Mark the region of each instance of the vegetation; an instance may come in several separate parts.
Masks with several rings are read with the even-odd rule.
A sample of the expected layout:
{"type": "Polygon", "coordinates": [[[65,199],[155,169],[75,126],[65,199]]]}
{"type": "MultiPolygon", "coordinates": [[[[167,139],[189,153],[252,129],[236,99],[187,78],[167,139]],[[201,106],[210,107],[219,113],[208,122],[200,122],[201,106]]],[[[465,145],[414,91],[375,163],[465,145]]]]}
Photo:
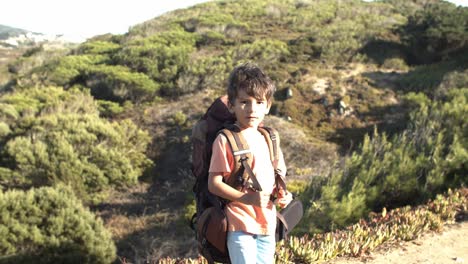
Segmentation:
{"type": "Polygon", "coordinates": [[[468,128],[465,118],[467,113],[468,89],[453,89],[446,96],[446,100],[433,102],[425,96],[420,94],[409,94],[407,99],[416,102],[420,105],[412,112],[408,129],[402,133],[389,138],[384,134],[379,134],[375,131],[373,137],[365,136],[361,148],[346,159],[346,163],[342,169],[332,173],[327,184],[321,188],[321,196],[309,213],[311,218],[319,214],[326,225],[319,228],[329,228],[331,223],[337,227],[343,227],[355,222],[373,211],[379,211],[383,208],[394,208],[410,204],[418,204],[451,187],[464,186],[468,183],[466,177],[466,166],[468,143],[466,132],[468,128]]]}
{"type": "Polygon", "coordinates": [[[417,11],[414,15],[410,16],[407,24],[401,28],[402,34],[404,41],[410,50],[411,62],[419,64],[426,64],[447,59],[450,55],[467,53],[467,40],[468,34],[466,30],[468,12],[468,8],[457,7],[447,2],[437,2],[430,5],[421,10],[417,11]]]}
{"type": "Polygon", "coordinates": [[[106,191],[116,187],[134,185],[150,163],[144,152],[149,141],[148,135],[139,129],[129,120],[123,120],[119,122],[110,122],[99,117],[97,107],[90,95],[76,90],[65,91],[60,88],[49,88],[35,89],[4,95],[0,100],[0,122],[1,126],[0,139],[2,143],[3,150],[0,156],[0,183],[4,188],[15,187],[49,186],[64,183],[72,185],[76,193],[86,200],[103,198],[106,191]]]}
{"type": "Polygon", "coordinates": [[[102,220],[98,218],[91,212],[83,207],[80,200],[74,196],[72,189],[63,185],[56,188],[44,187],[27,191],[13,190],[4,192],[0,190],[0,255],[0,263],[112,263],[116,257],[116,249],[110,233],[104,226],[102,220]]]}
{"type": "Polygon", "coordinates": [[[439,230],[444,221],[453,219],[454,207],[466,212],[466,195],[451,191],[443,199],[440,194],[467,186],[467,114],[468,86],[466,57],[468,9],[438,0],[388,0],[368,2],[353,0],[330,1],[322,0],[228,0],[208,2],[188,9],[175,11],[134,26],[124,35],[102,35],[89,40],[77,47],[57,50],[44,44],[24,50],[15,59],[0,63],[0,122],[0,204],[9,204],[7,212],[16,216],[1,219],[9,232],[21,224],[34,235],[29,238],[23,227],[0,238],[1,261],[12,262],[37,258],[44,262],[65,262],[78,253],[79,262],[111,262],[116,254],[107,232],[92,214],[103,218],[106,228],[112,231],[118,255],[123,262],[174,261],[166,256],[195,258],[197,249],[191,244],[192,232],[184,222],[184,214],[192,210],[190,166],[190,128],[216,97],[224,93],[225,83],[231,68],[245,61],[254,61],[265,69],[277,85],[274,104],[265,123],[281,129],[283,151],[288,165],[291,189],[298,193],[307,208],[304,219],[294,232],[297,237],[278,247],[278,261],[310,262],[331,259],[337,255],[362,255],[385,241],[409,239],[425,230],[439,230]],[[80,225],[69,226],[67,221],[53,234],[43,214],[63,216],[69,209],[90,223],[92,231],[79,231],[80,225]],[[93,251],[81,235],[103,240],[103,247],[93,251]],[[40,209],[36,209],[36,195],[42,196],[51,196],[40,209]],[[92,213],[81,207],[81,203],[94,208],[92,213]],[[389,213],[372,213],[388,209],[389,213]]]}
{"type": "MultiPolygon", "coordinates": [[[[370,252],[384,243],[394,243],[400,241],[409,241],[415,239],[425,232],[430,231],[441,231],[445,225],[454,222],[459,211],[466,212],[468,200],[465,189],[458,191],[449,190],[445,195],[439,195],[432,201],[424,205],[415,208],[403,207],[388,212],[384,209],[380,214],[373,213],[366,219],[362,219],[357,223],[337,231],[316,234],[312,236],[292,237],[288,240],[279,242],[276,249],[276,263],[318,263],[331,260],[339,256],[357,257],[370,252]]],[[[208,263],[204,258],[192,259],[178,259],[166,258],[160,260],[159,264],[188,263],[208,263]]]]}

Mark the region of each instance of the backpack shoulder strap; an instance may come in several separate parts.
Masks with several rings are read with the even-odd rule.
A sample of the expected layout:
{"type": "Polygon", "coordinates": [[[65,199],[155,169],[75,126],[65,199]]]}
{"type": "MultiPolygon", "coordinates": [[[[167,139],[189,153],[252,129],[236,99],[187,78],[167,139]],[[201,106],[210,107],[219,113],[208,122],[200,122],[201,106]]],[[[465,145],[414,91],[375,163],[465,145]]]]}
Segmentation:
{"type": "Polygon", "coordinates": [[[231,173],[231,181],[227,183],[233,187],[237,187],[235,183],[236,179],[240,173],[242,188],[245,188],[249,183],[249,179],[253,180],[252,181],[252,187],[257,190],[261,191],[262,189],[251,168],[253,161],[253,156],[247,142],[240,132],[229,129],[222,129],[219,133],[223,134],[227,139],[231,147],[233,156],[235,161],[235,169],[231,173]]]}
{"type": "Polygon", "coordinates": [[[279,160],[280,140],[278,131],[276,129],[268,127],[259,127],[258,129],[260,133],[264,136],[269,148],[270,152],[270,160],[271,160],[275,170],[277,170],[279,160]]]}
{"type": "MultiPolygon", "coordinates": [[[[280,185],[285,191],[286,189],[286,179],[279,173],[278,169],[279,159],[280,143],[280,139],[278,131],[276,129],[269,127],[259,127],[258,129],[266,139],[270,152],[270,158],[274,168],[275,172],[275,181],[277,186],[280,185]]],[[[279,190],[277,187],[277,191],[279,190]]]]}
{"type": "Polygon", "coordinates": [[[223,134],[226,138],[231,148],[235,163],[235,168],[232,174],[233,174],[240,170],[241,164],[237,156],[242,155],[246,155],[251,161],[252,157],[252,154],[246,142],[242,142],[240,139],[236,138],[236,136],[237,132],[233,132],[232,130],[225,128],[220,131],[219,134],[223,134]]]}

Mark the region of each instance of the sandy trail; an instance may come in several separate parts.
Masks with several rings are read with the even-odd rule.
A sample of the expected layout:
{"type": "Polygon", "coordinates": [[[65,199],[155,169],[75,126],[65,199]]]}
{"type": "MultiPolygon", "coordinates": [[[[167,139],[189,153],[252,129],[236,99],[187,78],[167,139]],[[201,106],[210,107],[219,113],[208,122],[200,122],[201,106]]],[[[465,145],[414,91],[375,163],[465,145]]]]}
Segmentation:
{"type": "Polygon", "coordinates": [[[343,264],[368,263],[371,264],[430,264],[445,264],[468,263],[468,221],[444,227],[444,230],[440,233],[432,233],[426,234],[416,240],[407,242],[402,242],[395,246],[379,250],[361,259],[338,258],[328,263],[343,264]]]}

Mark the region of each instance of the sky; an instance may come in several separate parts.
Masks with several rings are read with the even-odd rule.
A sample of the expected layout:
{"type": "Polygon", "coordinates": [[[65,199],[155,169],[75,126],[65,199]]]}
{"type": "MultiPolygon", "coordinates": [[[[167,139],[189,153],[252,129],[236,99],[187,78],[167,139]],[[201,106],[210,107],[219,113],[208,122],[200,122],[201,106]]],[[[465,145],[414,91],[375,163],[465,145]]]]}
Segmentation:
{"type": "Polygon", "coordinates": [[[127,33],[130,27],[156,17],[172,10],[189,7],[202,2],[208,2],[208,0],[7,0],[1,2],[0,20],[0,24],[3,25],[49,35],[57,35],[62,34],[71,40],[82,41],[93,36],[107,33],[118,34],[122,34],[127,33]]]}
{"type": "MultiPolygon", "coordinates": [[[[130,27],[156,17],[172,10],[189,7],[199,3],[210,1],[211,0],[8,0],[2,1],[0,15],[0,24],[8,26],[45,34],[50,35],[55,35],[64,34],[69,40],[82,41],[93,36],[107,33],[118,34],[122,34],[127,33],[130,27]]],[[[458,5],[468,6],[468,0],[449,0],[458,5]]]]}

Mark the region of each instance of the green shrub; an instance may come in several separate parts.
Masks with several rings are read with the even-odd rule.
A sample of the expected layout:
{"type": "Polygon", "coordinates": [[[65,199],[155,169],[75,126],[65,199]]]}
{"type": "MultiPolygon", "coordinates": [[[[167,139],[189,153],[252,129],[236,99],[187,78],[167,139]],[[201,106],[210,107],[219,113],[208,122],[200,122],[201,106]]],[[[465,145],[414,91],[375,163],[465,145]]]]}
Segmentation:
{"type": "Polygon", "coordinates": [[[102,221],[82,205],[81,201],[76,198],[70,188],[61,186],[56,188],[46,187],[24,191],[13,190],[4,192],[0,190],[0,263],[108,263],[112,263],[116,257],[116,249],[109,231],[105,229],[102,221]]]}
{"type": "Polygon", "coordinates": [[[0,121],[4,122],[10,126],[9,139],[1,144],[3,151],[0,155],[0,167],[6,168],[0,172],[9,174],[0,176],[11,180],[1,183],[6,186],[21,186],[25,188],[32,186],[54,185],[62,182],[72,185],[77,194],[84,199],[99,200],[107,191],[114,187],[133,185],[151,163],[145,155],[146,147],[150,140],[149,136],[129,120],[124,120],[117,122],[111,122],[100,118],[95,102],[91,96],[76,90],[65,91],[60,88],[33,89],[6,95],[0,98],[0,103],[14,108],[16,115],[9,119],[3,117],[2,111],[9,108],[0,108],[0,121]]]}
{"type": "Polygon", "coordinates": [[[400,58],[388,58],[390,59],[385,59],[382,65],[383,68],[388,69],[402,71],[408,71],[409,67],[408,66],[404,60],[400,58]]]}
{"type": "MultiPolygon", "coordinates": [[[[51,61],[55,60],[65,55],[70,50],[66,49],[50,49],[46,48],[42,45],[38,45],[31,48],[25,51],[22,56],[8,63],[8,71],[14,74],[14,78],[19,78],[23,81],[30,81],[29,78],[32,78],[33,73],[37,70],[35,69],[45,64],[47,64],[51,61]]],[[[18,51],[22,51],[19,48],[18,51]]]]}
{"type": "Polygon", "coordinates": [[[326,24],[326,23],[334,18],[336,10],[336,6],[328,1],[301,1],[296,3],[296,9],[293,16],[289,16],[287,22],[289,26],[295,28],[299,31],[306,32],[310,31],[311,28],[326,24]]]}
{"type": "Polygon", "coordinates": [[[223,88],[224,82],[227,78],[229,69],[231,69],[232,63],[229,58],[222,56],[214,56],[212,57],[207,57],[196,59],[189,64],[186,71],[181,74],[177,81],[177,90],[184,94],[185,93],[193,92],[206,89],[207,88],[223,88]]]}
{"type": "Polygon", "coordinates": [[[178,77],[186,68],[189,60],[189,56],[194,50],[197,35],[195,34],[186,32],[179,28],[169,31],[161,32],[155,35],[142,39],[135,40],[127,44],[117,53],[115,57],[118,63],[125,65],[135,71],[146,75],[161,86],[161,92],[165,95],[176,95],[180,93],[176,88],[175,83],[178,77]]]}
{"type": "Polygon", "coordinates": [[[116,52],[120,49],[120,45],[112,42],[104,41],[89,41],[82,44],[78,47],[77,51],[82,54],[111,54],[116,52]]]}
{"type": "Polygon", "coordinates": [[[142,102],[152,100],[161,86],[155,82],[145,74],[138,72],[133,72],[127,67],[119,65],[114,66],[102,64],[88,68],[86,72],[86,86],[91,88],[91,92],[95,98],[121,102],[128,100],[135,102],[142,102]]]}
{"type": "Polygon", "coordinates": [[[59,58],[44,66],[43,69],[38,69],[38,71],[44,71],[46,74],[48,83],[54,84],[60,86],[70,86],[78,81],[79,78],[83,75],[85,71],[92,67],[94,65],[100,64],[106,62],[109,58],[103,55],[71,55],[59,58]]]}
{"type": "Polygon", "coordinates": [[[102,100],[98,100],[97,102],[99,107],[99,111],[102,117],[112,117],[123,112],[124,111],[124,107],[120,106],[118,103],[110,101],[102,100]]]}
{"type": "Polygon", "coordinates": [[[260,65],[269,66],[278,62],[289,54],[288,47],[286,43],[279,40],[265,39],[260,39],[262,40],[257,40],[250,44],[250,43],[241,45],[235,48],[230,52],[230,56],[235,65],[236,64],[249,60],[254,61],[260,65]]]}
{"type": "Polygon", "coordinates": [[[399,135],[389,138],[384,134],[380,135],[375,132],[372,138],[366,136],[359,151],[352,154],[346,161],[345,167],[332,175],[328,184],[323,187],[319,204],[321,209],[332,223],[343,226],[356,221],[371,211],[377,211],[384,207],[391,208],[424,201],[445,190],[467,184],[468,145],[467,133],[468,125],[466,121],[468,96],[468,89],[452,89],[447,95],[446,101],[438,101],[432,102],[423,95],[409,96],[408,100],[416,101],[420,104],[411,115],[410,124],[406,131],[399,135]]]}
{"type": "Polygon", "coordinates": [[[187,116],[181,111],[176,111],[172,116],[169,121],[169,123],[178,127],[182,127],[186,122],[187,120],[187,116]]]}
{"type": "Polygon", "coordinates": [[[224,13],[211,13],[206,12],[200,16],[195,19],[191,19],[190,24],[195,28],[186,28],[190,31],[202,32],[205,31],[214,31],[220,33],[225,33],[227,27],[231,27],[248,28],[248,23],[236,20],[232,15],[224,13]]]}
{"type": "Polygon", "coordinates": [[[407,45],[411,56],[410,61],[411,64],[428,64],[440,61],[445,60],[451,56],[459,56],[456,54],[463,54],[467,49],[467,44],[468,34],[466,29],[468,16],[468,7],[459,7],[447,2],[441,1],[429,4],[409,17],[407,24],[401,27],[399,31],[405,44],[407,45]]]}
{"type": "Polygon", "coordinates": [[[315,33],[316,41],[312,44],[317,53],[321,54],[321,58],[332,61],[341,62],[349,60],[352,56],[356,54],[358,49],[362,46],[362,43],[366,36],[364,33],[365,29],[363,24],[359,24],[352,20],[345,20],[341,21],[338,21],[325,28],[322,28],[315,33]]]}
{"type": "Polygon", "coordinates": [[[435,98],[444,98],[451,89],[458,88],[464,88],[468,87],[468,69],[465,70],[455,71],[449,73],[445,75],[444,76],[440,84],[434,93],[435,98]]]}
{"type": "MultiPolygon", "coordinates": [[[[456,64],[451,61],[449,62],[442,62],[434,64],[416,66],[410,71],[401,77],[397,82],[400,89],[407,93],[410,92],[423,92],[428,95],[432,97],[434,92],[438,86],[442,83],[446,75],[451,72],[456,70],[457,68],[456,64]]],[[[464,86],[458,86],[460,83],[457,86],[461,88],[464,86]]],[[[450,89],[447,86],[446,89],[450,89]]],[[[462,78],[458,80],[463,80],[462,78]]]]}

